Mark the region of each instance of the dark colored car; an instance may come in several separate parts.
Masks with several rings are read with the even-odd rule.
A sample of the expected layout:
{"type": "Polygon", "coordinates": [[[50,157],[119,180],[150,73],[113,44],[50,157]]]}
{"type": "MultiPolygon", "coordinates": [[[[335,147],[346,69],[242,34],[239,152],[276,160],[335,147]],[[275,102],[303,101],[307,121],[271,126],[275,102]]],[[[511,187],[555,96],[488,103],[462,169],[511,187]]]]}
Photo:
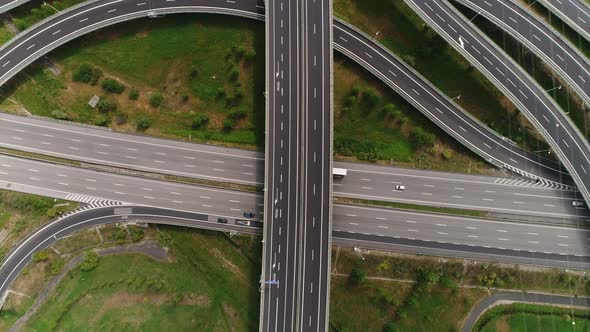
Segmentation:
{"type": "Polygon", "coordinates": [[[243,213],[244,217],[249,218],[253,218],[255,217],[255,213],[251,212],[245,212],[243,213]]]}
{"type": "Polygon", "coordinates": [[[221,217],[217,219],[217,222],[220,223],[224,223],[224,224],[228,223],[228,220],[225,218],[221,218],[221,217]]]}

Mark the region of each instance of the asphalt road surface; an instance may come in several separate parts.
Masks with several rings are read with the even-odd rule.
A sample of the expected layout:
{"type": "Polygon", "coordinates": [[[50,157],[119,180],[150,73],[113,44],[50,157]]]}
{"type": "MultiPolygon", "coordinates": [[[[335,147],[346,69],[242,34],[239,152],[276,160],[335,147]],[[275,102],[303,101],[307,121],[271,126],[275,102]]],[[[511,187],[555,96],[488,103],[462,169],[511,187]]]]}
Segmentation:
{"type": "Polygon", "coordinates": [[[584,38],[590,42],[590,7],[585,0],[538,0],[542,5],[549,9],[549,11],[557,15],[558,17],[575,30],[584,38]]]}
{"type": "MultiPolygon", "coordinates": [[[[191,185],[185,185],[91,171],[65,166],[60,166],[9,157],[0,156],[0,164],[3,168],[0,174],[0,188],[94,204],[104,201],[117,201],[154,206],[167,209],[224,217],[231,221],[245,219],[242,212],[249,211],[257,212],[253,221],[261,221],[263,198],[260,194],[216,189],[191,185]],[[69,185],[58,185],[63,181],[69,185]]],[[[560,227],[537,223],[524,223],[497,221],[358,206],[335,205],[333,213],[334,231],[351,232],[369,236],[390,235],[394,237],[426,241],[430,243],[439,243],[468,245],[477,244],[482,248],[494,248],[510,250],[518,249],[517,256],[530,250],[540,253],[552,253],[560,255],[571,255],[590,256],[584,253],[589,248],[587,230],[575,227],[560,227]]],[[[468,251],[477,248],[470,246],[468,251]]]]}
{"type": "Polygon", "coordinates": [[[457,0],[457,1],[490,20],[529,48],[534,53],[543,60],[567,82],[573,87],[586,105],[590,105],[590,64],[587,58],[558,32],[532,13],[522,5],[515,1],[491,0],[457,0]]]}
{"type": "MultiPolygon", "coordinates": [[[[469,115],[456,104],[395,56],[375,43],[373,39],[341,21],[336,20],[334,27],[334,47],[354,60],[374,74],[417,108],[444,130],[475,153],[497,166],[505,167],[531,177],[539,177],[559,182],[569,181],[569,177],[555,163],[522,150],[469,115]]],[[[114,1],[100,0],[81,4],[63,11],[51,18],[24,32],[0,49],[0,85],[4,83],[23,68],[50,51],[72,39],[99,28],[135,18],[161,14],[199,12],[229,14],[263,20],[265,16],[264,2],[252,0],[219,2],[210,0],[177,0],[173,1],[157,0],[146,2],[142,0],[126,1],[114,1]]]]}
{"type": "Polygon", "coordinates": [[[563,165],[569,172],[585,200],[590,203],[590,145],[583,135],[549,95],[520,67],[513,61],[462,15],[448,2],[444,0],[405,0],[416,12],[424,20],[472,64],[478,68],[495,85],[519,108],[545,139],[556,153],[563,165]]]}
{"type": "Polygon", "coordinates": [[[302,166],[301,136],[305,127],[300,121],[303,109],[301,96],[302,50],[303,44],[299,41],[302,14],[296,1],[280,0],[268,2],[266,29],[266,56],[267,96],[265,159],[264,232],[263,261],[261,282],[260,331],[295,331],[297,319],[297,291],[298,276],[297,271],[299,243],[299,227],[301,198],[302,166]]]}
{"type": "MultiPolygon", "coordinates": [[[[262,185],[264,159],[262,153],[141,136],[117,133],[105,130],[34,118],[26,118],[0,113],[0,145],[15,149],[52,155],[96,164],[217,181],[256,185],[262,185]]],[[[581,198],[571,187],[549,182],[510,178],[477,176],[420,170],[336,162],[333,166],[348,169],[349,173],[346,178],[334,182],[334,193],[340,197],[358,198],[481,210],[504,213],[553,217],[588,216],[588,210],[582,207],[576,208],[570,203],[581,198]],[[396,184],[406,185],[404,192],[394,190],[396,184]]]]}

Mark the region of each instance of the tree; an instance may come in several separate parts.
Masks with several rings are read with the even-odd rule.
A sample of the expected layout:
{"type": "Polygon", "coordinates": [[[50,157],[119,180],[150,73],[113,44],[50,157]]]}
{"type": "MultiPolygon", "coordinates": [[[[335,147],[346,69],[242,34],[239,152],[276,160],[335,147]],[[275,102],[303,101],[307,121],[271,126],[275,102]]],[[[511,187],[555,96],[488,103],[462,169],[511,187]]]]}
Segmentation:
{"type": "Polygon", "coordinates": [[[160,107],[164,102],[164,97],[161,93],[157,92],[151,96],[149,100],[149,104],[153,107],[160,107]]]}
{"type": "Polygon", "coordinates": [[[134,227],[130,229],[131,237],[131,238],[133,242],[138,242],[142,240],[145,236],[145,233],[142,229],[138,229],[134,227]]]}
{"type": "Polygon", "coordinates": [[[111,93],[121,94],[125,89],[125,87],[118,81],[114,79],[109,78],[102,80],[101,86],[104,91],[111,93]]]}
{"type": "Polygon", "coordinates": [[[361,285],[365,283],[366,279],[365,273],[360,268],[356,267],[355,267],[351,270],[350,277],[350,281],[355,285],[361,285]]]}
{"type": "Polygon", "coordinates": [[[231,131],[235,126],[235,121],[231,119],[228,118],[223,121],[223,127],[224,131],[231,131]]]}
{"type": "Polygon", "coordinates": [[[74,72],[72,76],[72,80],[78,82],[88,83],[92,85],[95,85],[103,74],[102,70],[87,63],[82,63],[74,72]]]}
{"type": "Polygon", "coordinates": [[[243,119],[246,118],[247,114],[245,110],[241,109],[237,110],[235,110],[229,113],[228,118],[229,118],[235,121],[238,121],[243,119]]]}
{"type": "Polygon", "coordinates": [[[412,135],[414,142],[417,146],[428,147],[433,147],[436,140],[436,139],[435,135],[431,133],[426,132],[423,128],[419,127],[415,127],[412,131],[412,135]]]}
{"type": "Polygon", "coordinates": [[[81,271],[90,271],[97,267],[99,262],[99,257],[97,253],[93,251],[89,251],[85,256],[85,257],[80,266],[81,271]]]}
{"type": "Polygon", "coordinates": [[[364,92],[364,99],[367,104],[370,108],[374,108],[380,102],[380,98],[376,91],[372,89],[366,89],[364,92]]]}
{"type": "Polygon", "coordinates": [[[191,126],[193,130],[197,130],[207,126],[208,122],[209,122],[209,118],[207,115],[203,114],[199,114],[197,115],[196,115],[192,122],[192,126],[191,126]]]}
{"type": "Polygon", "coordinates": [[[152,123],[152,119],[146,116],[141,116],[137,119],[136,124],[136,129],[140,131],[144,131],[151,127],[152,123]]]}
{"type": "Polygon", "coordinates": [[[59,257],[58,259],[51,263],[51,273],[52,275],[56,275],[60,274],[63,269],[65,262],[63,258],[59,257]]]}
{"type": "Polygon", "coordinates": [[[238,70],[237,66],[232,66],[232,67],[229,74],[229,78],[231,82],[237,82],[240,74],[239,69],[238,70]]]}

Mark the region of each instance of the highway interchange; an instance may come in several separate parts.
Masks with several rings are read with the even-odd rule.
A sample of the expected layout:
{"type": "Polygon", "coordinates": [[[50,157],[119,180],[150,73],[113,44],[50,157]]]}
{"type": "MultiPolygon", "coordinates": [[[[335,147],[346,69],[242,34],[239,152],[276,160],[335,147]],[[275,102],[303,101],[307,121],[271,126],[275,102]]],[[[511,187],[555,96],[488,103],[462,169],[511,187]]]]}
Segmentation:
{"type": "Polygon", "coordinates": [[[408,5],[452,46],[480,71],[514,103],[541,134],[559,157],[560,161],[568,171],[586,201],[590,201],[590,145],[583,135],[567,115],[563,112],[552,98],[527,73],[496,45],[491,41],[448,2],[444,0],[404,0],[408,5]]]}
{"type": "MultiPolygon", "coordinates": [[[[262,222],[244,220],[244,212],[256,212],[256,221],[266,217],[263,287],[268,290],[265,280],[276,281],[290,275],[293,280],[280,295],[267,294],[278,305],[273,309],[262,296],[261,330],[326,330],[329,283],[330,232],[339,244],[385,249],[411,247],[426,254],[432,249],[453,256],[575,268],[587,268],[590,236],[587,229],[549,224],[520,223],[448,216],[357,206],[335,205],[331,230],[331,68],[332,22],[330,1],[304,1],[299,9],[308,15],[288,10],[284,17],[299,23],[279,34],[269,34],[268,26],[283,28],[282,14],[269,15],[262,3],[229,1],[224,4],[183,0],[151,1],[98,1],[78,5],[20,35],[17,40],[0,49],[0,80],[2,84],[28,64],[58,46],[82,34],[123,20],[165,13],[190,12],[215,12],[261,19],[267,17],[268,52],[279,52],[267,56],[268,95],[267,130],[266,159],[256,153],[142,137],[133,137],[94,129],[0,115],[0,146],[61,156],[90,163],[218,181],[260,185],[266,183],[265,197],[255,194],[151,180],[0,156],[0,187],[4,188],[91,203],[97,206],[108,204],[140,204],[169,209],[166,215],[194,213],[205,227],[241,231],[243,226],[262,227],[262,222]],[[275,271],[277,254],[282,254],[283,270],[277,279],[264,278],[275,271]],[[281,86],[285,64],[289,86],[284,95],[281,86]],[[234,224],[212,226],[219,217],[229,218],[234,224]],[[287,105],[291,110],[281,118],[277,105],[287,105]],[[283,50],[289,55],[289,61],[275,61],[283,50]],[[287,188],[282,186],[282,172],[288,172],[287,188]],[[285,48],[277,46],[285,36],[289,40],[285,48]],[[280,251],[281,242],[295,254],[280,251]],[[291,322],[292,326],[270,326],[279,322],[291,322]],[[283,132],[284,121],[295,133],[283,132]],[[261,173],[262,162],[266,160],[266,175],[261,173]],[[283,140],[288,141],[289,148],[283,153],[283,140]],[[316,40],[316,24],[322,36],[316,40]],[[294,232],[282,234],[282,226],[294,232]],[[319,57],[322,69],[315,69],[319,57]],[[283,209],[288,216],[280,220],[283,209]]],[[[570,205],[582,195],[588,200],[589,144],[545,92],[445,1],[407,1],[419,14],[503,90],[543,134],[572,175],[581,192],[569,186],[571,180],[558,165],[521,150],[474,119],[395,56],[370,40],[368,36],[339,20],[334,21],[334,47],[376,75],[458,141],[493,164],[523,174],[528,179],[453,176],[367,165],[344,164],[351,174],[334,183],[334,196],[477,209],[512,215],[545,216],[555,220],[588,216],[588,210],[570,205]],[[398,192],[394,185],[409,182],[408,191],[398,192]]],[[[541,56],[564,59],[562,75],[587,99],[587,63],[575,49],[553,54],[556,45],[565,51],[563,39],[551,39],[537,50],[541,56]]],[[[33,250],[24,251],[11,273],[23,267],[33,250]]],[[[511,18],[502,10],[487,15],[499,23],[511,18]]],[[[523,21],[517,24],[535,37],[531,22],[521,14],[523,21]]],[[[34,243],[39,247],[51,241],[41,233],[34,243]]],[[[549,27],[532,24],[540,31],[549,27]]],[[[3,294],[9,279],[0,288],[3,294]]]]}
{"type": "MultiPolygon", "coordinates": [[[[571,182],[568,175],[555,163],[520,149],[514,144],[479,122],[390,52],[380,46],[371,38],[354,28],[341,21],[336,20],[333,31],[334,48],[348,56],[376,75],[451,136],[484,159],[500,167],[505,167],[532,178],[542,178],[557,182],[571,182]]],[[[4,83],[24,67],[66,42],[96,29],[123,21],[158,13],[212,12],[235,15],[264,20],[264,3],[253,0],[244,0],[237,2],[214,2],[215,7],[208,6],[208,1],[173,0],[150,1],[150,8],[144,8],[146,2],[108,1],[101,0],[88,2],[67,10],[24,32],[0,49],[0,84],[4,83]]]]}

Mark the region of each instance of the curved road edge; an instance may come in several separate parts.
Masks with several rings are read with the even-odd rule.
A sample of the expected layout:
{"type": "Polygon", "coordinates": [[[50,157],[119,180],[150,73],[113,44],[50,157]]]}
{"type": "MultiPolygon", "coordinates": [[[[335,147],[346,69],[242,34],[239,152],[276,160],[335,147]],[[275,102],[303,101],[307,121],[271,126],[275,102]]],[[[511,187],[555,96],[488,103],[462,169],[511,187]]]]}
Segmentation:
{"type": "Polygon", "coordinates": [[[564,295],[560,295],[541,293],[535,293],[516,291],[502,291],[494,293],[481,301],[470,311],[461,329],[462,332],[470,332],[479,318],[488,310],[497,305],[503,302],[514,303],[531,303],[543,305],[568,307],[577,306],[590,307],[590,297],[573,297],[564,295]]]}
{"type": "Polygon", "coordinates": [[[557,2],[561,5],[561,9],[555,5],[556,0],[540,0],[536,0],[551,12],[557,15],[561,20],[565,22],[580,35],[587,40],[590,41],[590,27],[588,27],[588,21],[584,20],[583,24],[578,22],[577,23],[576,19],[580,20],[580,16],[584,16],[590,19],[590,6],[583,1],[576,0],[562,1],[557,0],[557,2]],[[573,17],[572,13],[576,11],[577,17],[573,17]],[[587,31],[583,25],[587,26],[588,30],[587,31]],[[583,15],[579,15],[579,11],[583,13],[583,15]]]}

